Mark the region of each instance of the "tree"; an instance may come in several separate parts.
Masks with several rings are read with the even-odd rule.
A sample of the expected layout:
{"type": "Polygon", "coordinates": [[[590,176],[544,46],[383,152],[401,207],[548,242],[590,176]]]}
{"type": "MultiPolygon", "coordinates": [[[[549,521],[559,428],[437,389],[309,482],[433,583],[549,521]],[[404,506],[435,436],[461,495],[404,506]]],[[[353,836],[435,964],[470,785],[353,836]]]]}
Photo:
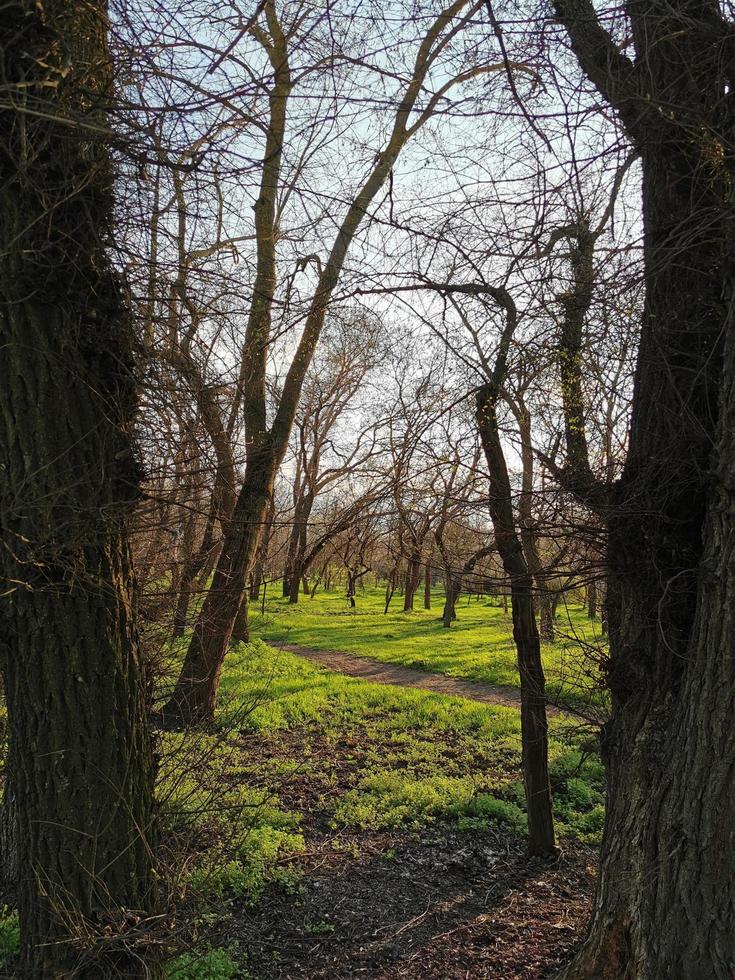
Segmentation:
{"type": "Polygon", "coordinates": [[[623,473],[607,499],[600,500],[599,486],[569,460],[564,479],[581,499],[602,509],[608,525],[608,607],[613,717],[602,734],[608,784],[608,805],[595,910],[588,941],[564,974],[566,980],[683,977],[699,980],[730,977],[735,956],[731,919],[735,900],[735,852],[731,841],[735,794],[735,735],[730,712],[735,669],[731,607],[733,494],[735,358],[729,250],[732,246],[732,23],[722,17],[718,3],[629,3],[619,38],[604,28],[590,0],[556,0],[554,6],[582,69],[619,118],[641,161],[646,289],[628,454],[623,473]]]}
{"type": "Polygon", "coordinates": [[[137,470],[130,437],[136,395],[132,372],[132,332],[110,257],[113,175],[108,117],[112,88],[105,3],[56,0],[43,5],[17,0],[5,7],[1,26],[5,98],[2,112],[0,287],[0,472],[3,598],[0,619],[2,669],[9,714],[9,763],[4,805],[12,804],[12,842],[17,849],[22,968],[31,977],[157,976],[156,963],[144,964],[135,948],[136,925],[154,910],[155,892],[152,864],[154,768],[147,726],[145,687],[134,618],[134,598],[125,527],[136,494],[137,470]]]}
{"type": "Polygon", "coordinates": [[[464,582],[474,571],[478,563],[495,552],[494,542],[487,542],[487,535],[475,526],[467,526],[469,516],[481,498],[480,484],[482,480],[479,468],[480,447],[476,437],[472,457],[467,453],[469,437],[463,425],[455,435],[448,424],[443,436],[434,484],[440,497],[433,532],[443,572],[445,597],[442,615],[443,627],[449,629],[456,618],[456,607],[464,582]]]}
{"type": "Polygon", "coordinates": [[[367,463],[374,451],[375,431],[369,420],[364,427],[350,410],[367,374],[379,361],[378,336],[383,327],[380,321],[356,310],[346,310],[328,320],[322,343],[306,377],[301,403],[294,427],[296,441],[293,486],[293,521],[283,579],[283,593],[293,605],[298,602],[301,583],[311,564],[327,542],[321,540],[318,549],[310,548],[309,523],[315,503],[324,492],[367,463]],[[338,440],[338,429],[348,427],[346,439],[338,440]],[[343,449],[339,442],[348,443],[343,449]]]}
{"type": "Polygon", "coordinates": [[[541,659],[540,639],[534,611],[534,583],[514,514],[512,489],[498,423],[498,406],[506,376],[509,348],[517,326],[517,308],[506,288],[485,287],[487,291],[504,312],[505,320],[492,370],[476,394],[476,422],[488,468],[489,486],[488,503],[495,533],[495,544],[510,582],[513,631],[521,683],[521,716],[523,769],[528,815],[529,850],[534,855],[549,856],[556,852],[548,763],[548,742],[544,672],[541,659]]]}
{"type": "Polygon", "coordinates": [[[437,82],[431,95],[424,94],[435,70],[445,72],[441,56],[471,20],[481,4],[455,0],[433,18],[418,42],[410,72],[395,98],[396,110],[387,126],[388,133],[342,217],[325,262],[310,255],[302,260],[303,269],[312,261],[317,267],[316,282],[273,419],[269,423],[266,411],[267,352],[271,341],[277,284],[278,200],[282,191],[282,168],[289,100],[298,80],[309,72],[292,73],[291,62],[301,31],[310,29],[299,14],[288,23],[279,15],[275,0],[267,0],[248,24],[248,32],[261,48],[261,55],[268,60],[272,74],[268,88],[268,110],[259,191],[254,207],[257,265],[244,341],[240,378],[246,447],[246,468],[231,521],[224,532],[221,553],[174,690],[163,714],[184,724],[212,719],[223,661],[257,548],[276,474],[285,454],[306,374],[318,343],[328,308],[338,284],[349,249],[378,193],[387,181],[400,154],[410,139],[435,113],[455,85],[503,67],[498,65],[473,67],[437,82]]]}

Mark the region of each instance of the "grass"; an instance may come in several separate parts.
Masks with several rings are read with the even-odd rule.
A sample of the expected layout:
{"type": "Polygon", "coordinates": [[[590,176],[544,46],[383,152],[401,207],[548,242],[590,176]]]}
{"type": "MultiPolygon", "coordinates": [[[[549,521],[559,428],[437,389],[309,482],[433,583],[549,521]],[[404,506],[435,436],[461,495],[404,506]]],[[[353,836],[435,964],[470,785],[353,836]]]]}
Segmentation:
{"type": "MultiPolygon", "coordinates": [[[[240,728],[282,741],[283,752],[273,752],[258,778],[282,783],[292,777],[309,780],[323,789],[320,806],[332,826],[371,829],[419,828],[440,819],[466,827],[502,821],[521,832],[525,824],[523,791],[520,779],[520,723],[517,709],[482,704],[413,689],[379,685],[329,672],[284,650],[276,650],[256,641],[233,652],[223,682],[220,720],[226,725],[235,705],[252,705],[240,728]],[[336,786],[331,774],[323,770],[318,752],[339,756],[351,775],[336,786]],[[298,756],[293,758],[293,742],[284,737],[298,732],[298,756]]],[[[550,758],[559,834],[594,841],[598,835],[602,800],[602,771],[596,756],[586,752],[587,739],[560,717],[550,723],[550,758]]]]}
{"type": "MultiPolygon", "coordinates": [[[[313,598],[301,595],[297,605],[275,596],[267,602],[265,616],[258,612],[251,617],[253,634],[272,642],[297,643],[323,649],[340,650],[371,657],[381,661],[467,679],[517,687],[519,682],[510,615],[505,614],[499,599],[494,597],[462,598],[457,609],[458,618],[448,631],[441,623],[443,594],[436,590],[432,593],[432,610],[420,608],[406,614],[402,610],[402,598],[396,595],[387,614],[383,614],[384,590],[373,586],[358,596],[356,609],[351,609],[341,591],[317,593],[313,598]]],[[[551,699],[574,707],[604,701],[594,652],[604,647],[599,621],[590,621],[581,605],[571,603],[560,607],[557,623],[558,642],[543,645],[542,652],[547,679],[547,690],[551,699]]],[[[422,606],[423,596],[417,595],[417,607],[422,606]]]]}
{"type": "Polygon", "coordinates": [[[242,966],[230,954],[227,950],[217,948],[199,953],[186,953],[176,958],[168,967],[166,972],[167,980],[237,980],[245,980],[249,976],[242,966]]]}
{"type": "MultiPolygon", "coordinates": [[[[159,797],[164,828],[164,847],[173,873],[184,937],[193,947],[168,965],[169,980],[227,980],[248,976],[237,926],[242,910],[273,899],[287,901],[328,852],[359,861],[363,846],[389,853],[397,839],[411,838],[438,824],[468,835],[497,825],[522,836],[527,821],[520,771],[520,722],[518,710],[413,689],[375,684],[328,671],[285,650],[274,649],[258,639],[233,648],[226,661],[215,730],[160,734],[159,797]]],[[[518,684],[509,621],[490,599],[462,606],[451,632],[441,629],[438,596],[434,595],[435,610],[382,615],[382,594],[368,589],[351,613],[340,595],[322,595],[293,607],[277,599],[253,625],[267,638],[345,650],[386,661],[501,684],[518,684]]],[[[551,718],[549,748],[557,832],[562,841],[598,842],[604,816],[602,767],[585,734],[561,715],[551,718]]],[[[547,670],[560,685],[575,657],[571,639],[544,649],[547,670]]],[[[17,948],[17,917],[6,909],[0,917],[0,964],[12,962],[17,948]]],[[[573,628],[594,633],[579,609],[570,610],[573,628]]],[[[328,934],[329,922],[306,920],[313,935],[328,934]]],[[[186,637],[172,648],[174,664],[186,647],[186,637]]]]}
{"type": "MultiPolygon", "coordinates": [[[[520,776],[520,723],[518,710],[407,688],[373,684],[326,670],[287,651],[256,641],[231,650],[222,681],[217,733],[165,734],[159,791],[168,828],[181,837],[187,870],[180,887],[201,920],[215,907],[219,924],[240,905],[257,905],[266,888],[297,891],[306,868],[302,855],[313,848],[315,827],[320,841],[332,834],[332,846],[359,854],[362,835],[415,833],[439,822],[468,833],[497,825],[523,835],[526,822],[523,788],[520,776]]],[[[558,836],[595,844],[602,826],[602,770],[597,756],[586,752],[584,738],[560,716],[551,720],[549,749],[558,836]]]]}
{"type": "Polygon", "coordinates": [[[19,952],[20,938],[18,916],[17,912],[5,906],[1,906],[0,911],[0,970],[10,963],[19,952]]]}

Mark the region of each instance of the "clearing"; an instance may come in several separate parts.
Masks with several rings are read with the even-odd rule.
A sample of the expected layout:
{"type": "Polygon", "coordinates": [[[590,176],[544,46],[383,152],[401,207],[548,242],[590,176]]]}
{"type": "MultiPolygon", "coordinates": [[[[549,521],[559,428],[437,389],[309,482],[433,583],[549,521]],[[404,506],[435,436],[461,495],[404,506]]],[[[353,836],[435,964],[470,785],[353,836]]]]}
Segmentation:
{"type": "MultiPolygon", "coordinates": [[[[254,634],[269,638],[234,647],[226,666],[216,731],[191,735],[166,732],[161,792],[172,851],[188,854],[178,885],[185,898],[191,941],[211,948],[213,960],[192,961],[176,978],[252,977],[258,980],[377,978],[502,978],[532,980],[552,975],[579,939],[588,912],[597,844],[603,821],[603,778],[592,729],[559,711],[550,718],[550,757],[561,858],[551,865],[527,860],[524,850],[525,813],[521,777],[517,676],[506,652],[512,648],[510,622],[490,600],[463,606],[455,628],[440,633],[439,610],[382,614],[378,592],[358,598],[358,610],[348,611],[343,597],[328,594],[292,607],[278,599],[253,621],[254,634]],[[282,645],[286,638],[299,641],[298,654],[282,645]],[[221,955],[232,965],[222,973],[221,955]]],[[[574,668],[574,642],[567,637],[546,651],[551,673],[563,663],[566,683],[574,668]]],[[[568,614],[581,632],[585,626],[580,609],[568,614]]]]}

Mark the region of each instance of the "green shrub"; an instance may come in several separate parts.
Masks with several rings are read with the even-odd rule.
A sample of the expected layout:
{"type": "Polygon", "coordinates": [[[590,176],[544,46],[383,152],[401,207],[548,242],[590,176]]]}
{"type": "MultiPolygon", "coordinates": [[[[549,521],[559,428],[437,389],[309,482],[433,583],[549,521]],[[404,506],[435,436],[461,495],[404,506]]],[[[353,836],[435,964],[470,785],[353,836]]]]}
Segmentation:
{"type": "Polygon", "coordinates": [[[17,912],[9,910],[7,906],[3,906],[0,910],[0,967],[5,966],[18,952],[20,944],[20,932],[17,912]]]}
{"type": "Polygon", "coordinates": [[[462,813],[458,815],[458,829],[463,830],[478,830],[485,829],[489,824],[498,823],[507,825],[515,832],[521,834],[526,832],[527,826],[526,814],[523,809],[513,802],[497,798],[489,794],[480,794],[472,800],[462,813]]]}
{"type": "Polygon", "coordinates": [[[295,886],[297,879],[294,871],[276,866],[279,859],[296,854],[303,850],[304,842],[301,834],[285,832],[269,826],[263,826],[250,831],[241,846],[238,859],[226,860],[220,851],[212,850],[205,854],[199,867],[189,875],[189,885],[196,896],[204,899],[223,898],[238,898],[250,904],[256,904],[269,881],[278,881],[288,888],[295,886]]]}
{"type": "Polygon", "coordinates": [[[248,975],[232,958],[229,952],[223,949],[212,949],[200,954],[192,952],[181,955],[169,965],[166,972],[168,980],[234,980],[238,978],[242,980],[247,980],[248,975]]]}
{"type": "Polygon", "coordinates": [[[593,845],[599,843],[604,822],[604,770],[598,755],[583,755],[578,751],[566,751],[549,767],[554,797],[554,809],[559,836],[571,836],[593,845]]]}

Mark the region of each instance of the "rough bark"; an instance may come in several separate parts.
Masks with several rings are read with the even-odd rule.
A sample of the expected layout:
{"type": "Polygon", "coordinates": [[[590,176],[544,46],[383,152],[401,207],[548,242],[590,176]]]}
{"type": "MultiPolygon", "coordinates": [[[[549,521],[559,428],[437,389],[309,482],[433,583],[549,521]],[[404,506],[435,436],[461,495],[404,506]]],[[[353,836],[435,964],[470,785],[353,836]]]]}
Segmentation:
{"type": "Polygon", "coordinates": [[[610,504],[607,589],[612,717],[602,737],[608,784],[608,802],[596,904],[588,941],[563,975],[568,980],[665,980],[724,980],[731,977],[735,955],[732,922],[735,903],[733,688],[733,565],[732,554],[734,431],[735,421],[731,262],[732,237],[732,123],[725,97],[733,82],[731,62],[722,56],[722,44],[732,31],[720,18],[718,4],[629,4],[637,62],[625,58],[600,24],[590,2],[557,0],[556,8],[584,70],[618,112],[641,157],[646,291],[628,458],[610,504]],[[728,343],[723,370],[722,339],[728,343]]]}
{"type": "Polygon", "coordinates": [[[8,788],[19,869],[17,890],[21,929],[21,970],[30,977],[137,977],[161,975],[154,961],[145,965],[134,951],[135,921],[156,910],[151,848],[154,843],[153,761],[146,717],[146,693],[134,620],[133,584],[125,528],[136,493],[137,471],[129,441],[136,394],[131,372],[132,333],[105,249],[110,237],[112,171],[104,137],[110,85],[106,5],[58,0],[41,5],[21,0],[5,7],[0,28],[8,106],[20,91],[28,115],[5,108],[0,115],[7,145],[0,159],[0,461],[0,570],[4,594],[0,616],[2,667],[9,718],[8,788]]]}

